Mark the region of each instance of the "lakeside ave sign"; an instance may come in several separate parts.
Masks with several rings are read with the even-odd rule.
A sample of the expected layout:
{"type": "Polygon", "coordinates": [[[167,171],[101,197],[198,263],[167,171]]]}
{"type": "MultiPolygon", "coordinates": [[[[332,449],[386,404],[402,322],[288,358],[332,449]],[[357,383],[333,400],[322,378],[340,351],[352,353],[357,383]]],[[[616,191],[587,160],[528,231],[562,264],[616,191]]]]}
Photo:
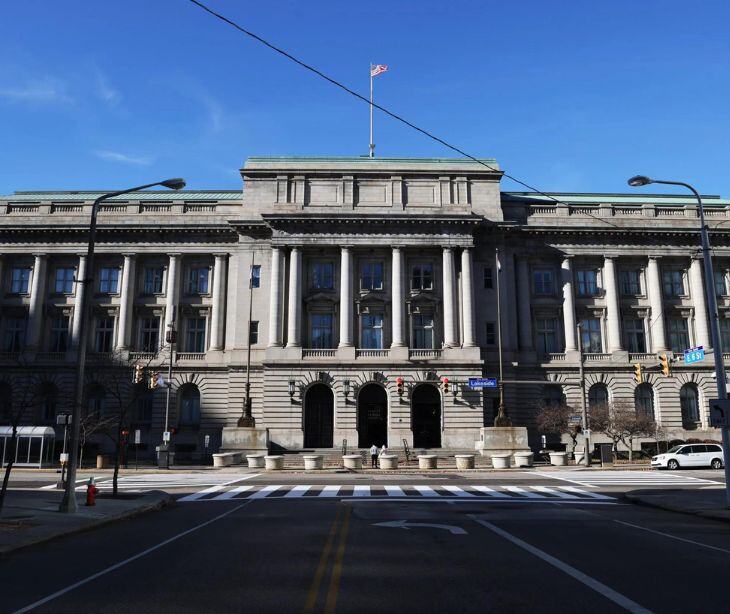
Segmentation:
{"type": "Polygon", "coordinates": [[[497,378],[469,378],[468,384],[470,389],[497,388],[497,378]]]}

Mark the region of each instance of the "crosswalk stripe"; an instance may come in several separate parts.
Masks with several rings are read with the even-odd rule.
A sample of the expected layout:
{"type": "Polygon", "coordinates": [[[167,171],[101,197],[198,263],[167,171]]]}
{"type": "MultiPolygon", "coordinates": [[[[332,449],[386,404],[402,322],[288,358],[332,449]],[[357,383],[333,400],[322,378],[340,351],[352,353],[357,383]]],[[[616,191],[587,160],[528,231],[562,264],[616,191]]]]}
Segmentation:
{"type": "Polygon", "coordinates": [[[486,494],[492,497],[497,498],[510,498],[510,496],[502,492],[496,491],[493,489],[486,486],[472,486],[473,489],[486,494]]]}
{"type": "Polygon", "coordinates": [[[336,497],[341,487],[342,486],[336,485],[329,485],[324,487],[324,489],[320,492],[319,497],[336,497]]]}
{"type": "Polygon", "coordinates": [[[422,496],[427,497],[438,497],[440,496],[434,489],[429,486],[419,485],[412,487],[419,492],[422,496]]]}
{"type": "Polygon", "coordinates": [[[455,494],[459,497],[474,497],[473,493],[468,492],[457,486],[444,485],[442,488],[447,491],[455,494]]]}
{"type": "Polygon", "coordinates": [[[248,498],[251,499],[255,499],[264,498],[275,491],[280,489],[283,486],[279,485],[269,485],[254,493],[248,498]]]}
{"type": "Polygon", "coordinates": [[[249,490],[253,488],[253,485],[241,485],[214,497],[215,500],[225,500],[234,498],[238,494],[249,490]]]}
{"type": "Polygon", "coordinates": [[[517,486],[503,486],[504,490],[515,493],[526,498],[544,498],[545,496],[544,494],[540,493],[531,492],[517,486]]]}
{"type": "Polygon", "coordinates": [[[355,485],[354,488],[353,495],[357,497],[368,497],[371,495],[370,486],[368,485],[355,485]]]}
{"type": "Polygon", "coordinates": [[[398,486],[387,485],[384,487],[389,497],[390,496],[395,497],[401,497],[405,496],[404,491],[398,486]]]}
{"type": "MultiPolygon", "coordinates": [[[[553,488],[544,486],[530,486],[533,490],[551,495],[561,499],[577,499],[580,498],[573,494],[562,492],[553,488]]],[[[586,492],[580,491],[584,494],[586,492]]]]}
{"type": "Polygon", "coordinates": [[[310,485],[297,485],[284,496],[290,498],[300,497],[304,495],[308,491],[313,487],[310,485]]]}
{"type": "Polygon", "coordinates": [[[587,497],[597,499],[608,500],[615,499],[612,497],[588,491],[583,491],[577,488],[569,486],[558,486],[561,490],[582,495],[587,497]]]}

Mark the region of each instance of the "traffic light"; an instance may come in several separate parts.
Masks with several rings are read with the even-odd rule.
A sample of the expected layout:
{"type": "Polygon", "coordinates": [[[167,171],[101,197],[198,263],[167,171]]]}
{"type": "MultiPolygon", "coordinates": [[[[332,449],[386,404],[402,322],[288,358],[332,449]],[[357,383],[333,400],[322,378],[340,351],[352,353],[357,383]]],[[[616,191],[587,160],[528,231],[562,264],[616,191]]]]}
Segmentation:
{"type": "Polygon", "coordinates": [[[133,383],[138,384],[142,382],[144,378],[143,369],[142,365],[138,364],[134,366],[133,383]]]}
{"type": "Polygon", "coordinates": [[[666,354],[661,354],[659,357],[662,373],[666,376],[670,376],[670,365],[671,361],[666,354]]]}
{"type": "Polygon", "coordinates": [[[149,385],[149,389],[153,389],[157,388],[159,384],[158,380],[159,376],[159,373],[155,373],[150,376],[149,385]]]}
{"type": "Polygon", "coordinates": [[[404,379],[401,377],[397,377],[396,380],[397,387],[397,391],[398,395],[402,397],[404,393],[404,379]]]}
{"type": "Polygon", "coordinates": [[[444,393],[444,394],[448,394],[450,390],[449,379],[446,377],[442,377],[441,381],[442,383],[442,389],[444,393]]]}
{"type": "Polygon", "coordinates": [[[635,380],[638,384],[643,382],[643,377],[642,368],[641,364],[637,362],[638,363],[634,363],[635,376],[635,380]]]}

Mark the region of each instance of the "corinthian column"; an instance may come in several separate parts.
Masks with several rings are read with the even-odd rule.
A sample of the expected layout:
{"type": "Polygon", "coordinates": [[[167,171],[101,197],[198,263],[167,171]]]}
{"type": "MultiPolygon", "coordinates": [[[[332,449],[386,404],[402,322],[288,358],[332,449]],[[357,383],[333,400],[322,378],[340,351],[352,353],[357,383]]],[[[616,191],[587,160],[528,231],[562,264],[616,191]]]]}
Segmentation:
{"type": "Polygon", "coordinates": [[[288,330],[287,347],[297,348],[301,346],[301,305],[302,301],[301,272],[302,264],[300,247],[292,247],[290,254],[289,278],[288,315],[288,330]]]}
{"type": "Polygon", "coordinates": [[[226,274],[225,269],[227,256],[224,254],[216,254],[214,262],[212,297],[210,346],[210,350],[223,350],[223,323],[225,311],[225,278],[226,274]]]}
{"type": "Polygon", "coordinates": [[[653,256],[649,256],[647,271],[647,282],[649,299],[651,310],[651,323],[650,330],[652,341],[652,351],[656,353],[667,351],[666,337],[665,328],[661,282],[657,257],[653,256]]]}
{"type": "Polygon", "coordinates": [[[454,347],[457,345],[456,340],[456,322],[455,293],[454,284],[455,280],[454,259],[453,252],[450,247],[443,247],[443,254],[442,274],[443,278],[443,295],[444,305],[443,309],[444,347],[454,347]]]}
{"type": "Polygon", "coordinates": [[[573,279],[572,261],[571,257],[565,257],[562,264],[561,271],[561,276],[563,288],[563,315],[564,325],[565,347],[565,352],[577,351],[575,308],[574,302],[573,279]]]}
{"type": "Polygon", "coordinates": [[[696,338],[696,344],[706,348],[711,347],[711,339],[708,326],[708,321],[705,294],[703,280],[703,264],[701,259],[697,258],[693,258],[690,268],[690,287],[691,297],[694,304],[694,314],[696,338]]]}
{"type": "Polygon", "coordinates": [[[282,310],[282,279],[283,257],[282,250],[278,247],[272,247],[271,254],[271,274],[270,297],[269,330],[269,347],[281,347],[282,343],[281,310],[282,310]]]}
{"type": "Polygon", "coordinates": [[[172,324],[176,318],[176,309],[178,304],[179,290],[179,265],[181,258],[180,254],[170,254],[167,275],[166,300],[165,317],[165,325],[160,338],[160,346],[162,347],[165,343],[166,334],[171,328],[172,324]]]}
{"type": "Polygon", "coordinates": [[[117,350],[126,350],[130,348],[131,344],[131,334],[134,293],[135,271],[136,266],[135,255],[131,254],[124,254],[124,262],[122,272],[118,332],[116,347],[117,350]]]}
{"type": "Polygon", "coordinates": [[[401,347],[405,346],[404,321],[405,302],[403,288],[403,255],[400,247],[393,247],[392,252],[392,338],[391,347],[401,347]]]}
{"type": "MultiPolygon", "coordinates": [[[[93,291],[93,288],[87,288],[88,284],[83,282],[87,276],[87,256],[84,254],[79,256],[79,263],[76,272],[75,297],[75,306],[73,314],[71,341],[71,347],[77,348],[79,342],[83,316],[81,308],[84,298],[84,293],[88,291],[93,291]]],[[[92,271],[91,277],[94,276],[92,271]]]]}
{"type": "Polygon", "coordinates": [[[603,274],[604,278],[604,288],[606,293],[608,352],[611,353],[623,350],[620,326],[620,318],[615,261],[615,257],[605,257],[604,262],[603,274]]]}
{"type": "Polygon", "coordinates": [[[462,282],[463,333],[464,334],[463,343],[463,347],[476,347],[475,330],[474,297],[473,282],[472,249],[466,247],[462,249],[461,258],[462,282]]]}
{"type": "Polygon", "coordinates": [[[351,248],[346,246],[341,248],[340,279],[340,324],[339,347],[349,347],[353,346],[353,308],[352,285],[352,271],[353,265],[351,248]]]}
{"type": "Polygon", "coordinates": [[[37,349],[40,344],[41,332],[43,320],[43,309],[46,285],[46,254],[35,254],[34,264],[32,274],[32,278],[28,324],[28,346],[37,349]]]}

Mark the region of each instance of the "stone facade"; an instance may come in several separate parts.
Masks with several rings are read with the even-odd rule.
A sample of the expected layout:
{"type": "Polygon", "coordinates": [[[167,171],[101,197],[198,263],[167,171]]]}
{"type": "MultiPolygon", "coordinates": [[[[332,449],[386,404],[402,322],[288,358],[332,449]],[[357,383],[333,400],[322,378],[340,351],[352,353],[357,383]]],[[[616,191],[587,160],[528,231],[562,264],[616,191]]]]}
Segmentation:
{"type": "MultiPolygon", "coordinates": [[[[658,372],[657,355],[699,345],[711,349],[701,264],[697,212],[690,199],[646,194],[556,194],[552,197],[500,191],[501,174],[495,161],[474,162],[448,159],[250,158],[241,171],[244,191],[133,193],[101,204],[95,272],[85,271],[85,233],[95,192],[21,192],[0,198],[2,257],[0,264],[0,357],[7,386],[14,370],[33,369],[61,400],[73,386],[74,343],[79,333],[76,276],[93,276],[89,364],[112,352],[151,371],[164,368],[171,355],[164,334],[174,320],[179,336],[173,362],[171,424],[180,426],[175,440],[180,450],[198,455],[208,434],[212,451],[219,445],[221,428],[235,425],[242,413],[248,376],[256,426],[268,428],[273,446],[292,449],[380,444],[473,449],[483,426],[492,424],[497,392],[470,391],[467,378],[497,375],[496,285],[500,278],[505,380],[545,380],[545,385],[505,385],[507,409],[515,424],[527,426],[533,448],[539,441],[533,418],[539,400],[563,396],[579,408],[578,387],[560,385],[578,380],[578,343],[583,343],[589,399],[634,402],[655,416],[671,437],[720,437],[708,424],[708,400],[715,395],[711,356],[695,366],[676,363],[669,378],[658,372]],[[644,365],[645,383],[638,389],[633,364],[644,365]]],[[[141,430],[148,451],[162,438],[165,392],[149,392],[130,422],[141,430]]],[[[723,330],[730,349],[727,225],[712,232],[723,330]]],[[[730,217],[730,202],[707,196],[708,220],[713,229],[730,217]]],[[[50,421],[60,402],[39,409],[29,422],[50,421]]],[[[97,405],[104,394],[97,385],[93,396],[97,405]]]]}

